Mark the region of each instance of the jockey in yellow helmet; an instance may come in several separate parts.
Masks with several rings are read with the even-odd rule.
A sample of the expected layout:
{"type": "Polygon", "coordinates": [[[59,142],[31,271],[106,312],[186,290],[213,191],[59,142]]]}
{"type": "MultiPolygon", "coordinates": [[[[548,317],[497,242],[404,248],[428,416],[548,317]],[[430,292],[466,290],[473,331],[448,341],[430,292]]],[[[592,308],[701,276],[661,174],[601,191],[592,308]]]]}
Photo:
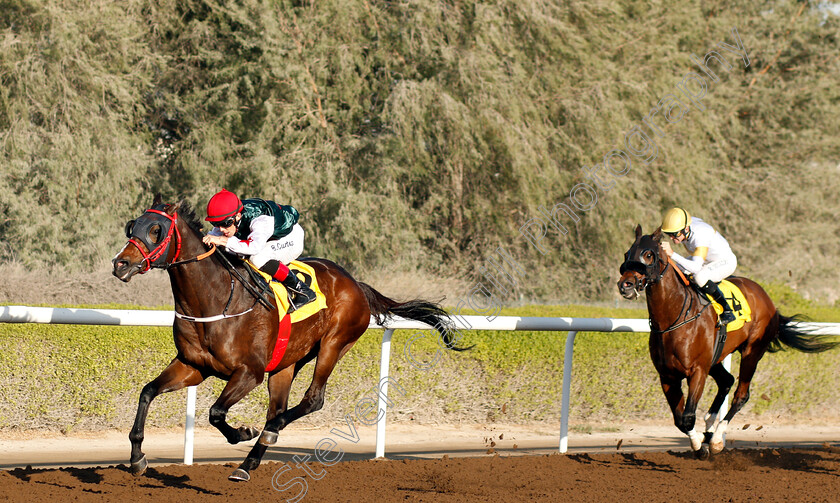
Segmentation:
{"type": "Polygon", "coordinates": [[[737,260],[726,239],[710,225],[699,218],[693,217],[681,208],[671,208],[664,214],[661,229],[675,244],[682,243],[691,255],[687,258],[673,251],[667,240],[661,243],[663,250],[684,272],[693,275],[693,279],[703,293],[708,294],[724,308],[720,318],[721,323],[725,325],[735,320],[732,310],[717,283],[734,273],[737,266],[737,260]]]}

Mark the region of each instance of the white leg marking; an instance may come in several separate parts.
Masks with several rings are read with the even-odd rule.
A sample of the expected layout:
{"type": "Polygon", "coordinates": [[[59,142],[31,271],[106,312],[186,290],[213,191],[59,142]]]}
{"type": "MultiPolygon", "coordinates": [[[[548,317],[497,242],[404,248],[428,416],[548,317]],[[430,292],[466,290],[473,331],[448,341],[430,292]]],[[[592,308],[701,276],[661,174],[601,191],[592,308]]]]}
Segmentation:
{"type": "Polygon", "coordinates": [[[715,425],[717,418],[717,413],[714,414],[708,413],[704,416],[705,424],[705,432],[711,432],[715,430],[715,425]]]}
{"type": "Polygon", "coordinates": [[[726,431],[728,425],[728,421],[724,420],[718,424],[712,439],[710,443],[710,449],[711,453],[716,454],[720,452],[724,449],[725,445],[724,435],[726,431]]]}
{"type": "Polygon", "coordinates": [[[702,442],[704,437],[702,433],[697,432],[696,429],[692,429],[688,434],[690,440],[691,446],[693,451],[697,451],[701,448],[702,442]]]}

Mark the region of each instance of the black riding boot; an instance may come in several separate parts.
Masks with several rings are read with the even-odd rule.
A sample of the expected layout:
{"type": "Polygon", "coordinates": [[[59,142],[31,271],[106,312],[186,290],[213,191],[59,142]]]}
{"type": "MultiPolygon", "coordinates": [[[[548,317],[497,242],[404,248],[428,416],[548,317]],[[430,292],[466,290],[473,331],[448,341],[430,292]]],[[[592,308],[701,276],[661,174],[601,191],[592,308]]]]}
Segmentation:
{"type": "Polygon", "coordinates": [[[296,276],[291,270],[286,278],[281,282],[292,295],[291,301],[295,311],[310,302],[316,300],[316,293],[296,276]]]}
{"type": "Polygon", "coordinates": [[[710,280],[700,288],[702,292],[709,295],[722,306],[723,310],[720,316],[721,324],[726,325],[736,320],[736,318],[724,295],[717,284],[710,280]]]}
{"type": "Polygon", "coordinates": [[[270,275],[276,280],[283,284],[292,295],[291,301],[292,305],[289,312],[296,310],[310,302],[316,300],[316,293],[296,276],[291,270],[282,281],[276,278],[280,265],[279,261],[274,260],[270,260],[259,269],[270,275]]]}

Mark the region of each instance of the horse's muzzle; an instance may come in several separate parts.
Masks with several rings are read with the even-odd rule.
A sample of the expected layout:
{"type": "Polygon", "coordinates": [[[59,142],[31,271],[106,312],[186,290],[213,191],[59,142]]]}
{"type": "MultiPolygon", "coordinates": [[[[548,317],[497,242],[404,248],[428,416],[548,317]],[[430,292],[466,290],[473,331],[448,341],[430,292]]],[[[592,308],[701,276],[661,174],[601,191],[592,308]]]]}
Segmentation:
{"type": "Polygon", "coordinates": [[[113,266],[113,275],[124,282],[128,282],[136,273],[140,272],[142,268],[141,264],[137,264],[131,265],[131,263],[124,259],[116,258],[112,260],[113,266]]]}
{"type": "Polygon", "coordinates": [[[623,275],[618,282],[618,288],[620,293],[625,299],[632,300],[638,297],[639,295],[640,286],[638,278],[631,274],[623,275]]]}

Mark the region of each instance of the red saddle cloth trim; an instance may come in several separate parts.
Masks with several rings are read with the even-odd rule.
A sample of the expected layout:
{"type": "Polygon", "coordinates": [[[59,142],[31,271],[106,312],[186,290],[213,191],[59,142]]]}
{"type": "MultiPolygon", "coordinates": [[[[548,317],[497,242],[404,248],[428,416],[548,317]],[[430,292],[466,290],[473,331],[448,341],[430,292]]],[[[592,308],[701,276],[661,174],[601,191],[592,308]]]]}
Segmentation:
{"type": "Polygon", "coordinates": [[[288,344],[291,328],[290,314],[286,314],[280,322],[279,327],[277,341],[274,348],[270,362],[266,365],[266,372],[270,372],[274,370],[281,361],[285,353],[288,344]]]}

